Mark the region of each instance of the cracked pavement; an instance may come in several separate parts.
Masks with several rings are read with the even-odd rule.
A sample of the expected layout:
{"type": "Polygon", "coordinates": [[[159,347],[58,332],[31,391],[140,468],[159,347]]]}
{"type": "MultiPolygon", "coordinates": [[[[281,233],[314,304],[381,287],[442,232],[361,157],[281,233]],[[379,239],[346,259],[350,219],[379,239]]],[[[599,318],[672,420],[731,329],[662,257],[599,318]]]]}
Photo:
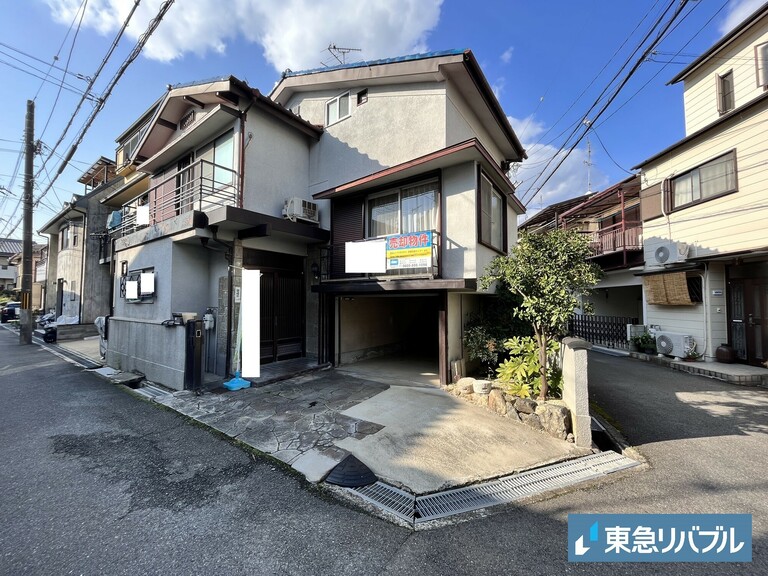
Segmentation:
{"type": "Polygon", "coordinates": [[[360,440],[383,429],[382,425],[340,414],[345,410],[388,389],[389,385],[364,380],[336,372],[320,372],[290,379],[265,386],[224,393],[219,391],[198,396],[189,390],[158,398],[157,402],[249,445],[292,466],[306,475],[310,481],[318,481],[350,453],[336,446],[336,442],[348,438],[360,440]]]}

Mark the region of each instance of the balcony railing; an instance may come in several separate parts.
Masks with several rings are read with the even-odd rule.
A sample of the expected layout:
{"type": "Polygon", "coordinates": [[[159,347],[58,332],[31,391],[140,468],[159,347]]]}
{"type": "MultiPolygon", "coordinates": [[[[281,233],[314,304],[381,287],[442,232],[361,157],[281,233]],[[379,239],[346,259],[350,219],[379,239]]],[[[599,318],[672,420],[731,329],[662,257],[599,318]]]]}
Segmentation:
{"type": "Polygon", "coordinates": [[[109,228],[109,233],[112,238],[127,235],[143,227],[155,224],[194,210],[204,211],[223,206],[238,206],[238,173],[232,169],[203,160],[199,160],[191,165],[168,176],[145,192],[123,205],[120,211],[119,223],[109,228]],[[136,219],[140,209],[148,211],[148,219],[139,224],[136,219]],[[147,198],[143,205],[139,206],[139,198],[147,198]]]}
{"type": "MultiPolygon", "coordinates": [[[[391,259],[387,261],[385,272],[371,273],[346,273],[346,244],[342,243],[329,245],[321,248],[321,258],[320,281],[329,281],[356,280],[364,279],[375,280],[385,280],[395,278],[428,278],[432,279],[440,277],[440,233],[435,230],[431,230],[431,239],[430,254],[427,258],[427,266],[413,267],[404,267],[409,265],[404,263],[402,258],[398,258],[399,262],[396,268],[391,259]]],[[[366,242],[381,241],[381,238],[366,240],[366,242]]]]}
{"type": "Polygon", "coordinates": [[[591,250],[594,257],[625,250],[640,250],[643,248],[642,243],[642,227],[640,222],[625,222],[623,225],[619,223],[595,232],[588,233],[589,241],[591,250]]]}

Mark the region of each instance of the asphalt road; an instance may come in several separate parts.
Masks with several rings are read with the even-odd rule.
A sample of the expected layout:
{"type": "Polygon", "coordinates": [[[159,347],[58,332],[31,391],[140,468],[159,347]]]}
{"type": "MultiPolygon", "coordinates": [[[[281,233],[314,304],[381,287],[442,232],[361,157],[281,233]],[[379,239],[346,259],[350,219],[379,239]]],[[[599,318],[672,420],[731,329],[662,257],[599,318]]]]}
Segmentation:
{"type": "Polygon", "coordinates": [[[426,531],[410,531],[345,505],[265,459],[255,457],[209,431],[51,355],[37,346],[19,346],[16,334],[0,329],[0,574],[167,574],[417,574],[421,576],[444,574],[768,574],[765,551],[767,531],[768,391],[733,387],[630,360],[596,355],[591,357],[592,396],[617,420],[624,432],[652,463],[649,469],[538,502],[497,508],[484,516],[426,531]],[[567,514],[577,512],[738,512],[754,514],[754,562],[746,565],[662,564],[580,565],[567,563],[567,514]]]}

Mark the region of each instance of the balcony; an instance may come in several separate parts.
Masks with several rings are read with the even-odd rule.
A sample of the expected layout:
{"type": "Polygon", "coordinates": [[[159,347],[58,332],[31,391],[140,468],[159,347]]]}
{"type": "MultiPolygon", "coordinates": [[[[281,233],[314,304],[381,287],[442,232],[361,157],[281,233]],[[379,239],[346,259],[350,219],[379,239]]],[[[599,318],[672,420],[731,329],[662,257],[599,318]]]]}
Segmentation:
{"type": "Polygon", "coordinates": [[[239,174],[232,169],[203,160],[199,160],[191,165],[168,176],[139,196],[123,204],[117,218],[113,212],[108,225],[109,235],[112,239],[126,236],[144,227],[153,225],[192,211],[206,211],[225,206],[239,206],[239,174]]]}
{"type": "Polygon", "coordinates": [[[597,257],[617,252],[642,250],[642,224],[639,222],[625,222],[619,223],[595,232],[588,233],[590,248],[592,252],[592,257],[597,257]]]}
{"type": "Polygon", "coordinates": [[[383,242],[387,248],[381,249],[381,255],[370,258],[371,268],[379,268],[374,272],[356,272],[348,273],[347,243],[333,244],[325,246],[321,249],[320,282],[326,282],[352,280],[375,280],[440,278],[440,233],[433,230],[366,240],[353,243],[368,245],[362,248],[374,248],[373,243],[381,244],[383,242]],[[407,246],[407,241],[401,246],[397,246],[397,241],[401,239],[417,238],[426,234],[430,240],[417,246],[407,246]],[[413,248],[407,257],[398,256],[398,250],[407,250],[413,248]]]}

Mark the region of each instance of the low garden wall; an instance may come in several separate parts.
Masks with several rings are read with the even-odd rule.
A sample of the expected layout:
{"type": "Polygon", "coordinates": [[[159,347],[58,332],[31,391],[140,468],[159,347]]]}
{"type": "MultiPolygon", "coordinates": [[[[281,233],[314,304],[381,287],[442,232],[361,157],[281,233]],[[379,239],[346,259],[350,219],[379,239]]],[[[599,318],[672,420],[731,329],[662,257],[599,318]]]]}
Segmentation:
{"type": "Polygon", "coordinates": [[[446,391],[462,399],[495,412],[501,416],[516,420],[535,429],[545,432],[557,439],[575,442],[571,424],[572,420],[570,411],[563,401],[555,400],[540,401],[526,398],[521,398],[507,393],[502,389],[485,380],[479,380],[469,377],[464,377],[454,384],[443,386],[446,391]]]}

